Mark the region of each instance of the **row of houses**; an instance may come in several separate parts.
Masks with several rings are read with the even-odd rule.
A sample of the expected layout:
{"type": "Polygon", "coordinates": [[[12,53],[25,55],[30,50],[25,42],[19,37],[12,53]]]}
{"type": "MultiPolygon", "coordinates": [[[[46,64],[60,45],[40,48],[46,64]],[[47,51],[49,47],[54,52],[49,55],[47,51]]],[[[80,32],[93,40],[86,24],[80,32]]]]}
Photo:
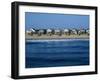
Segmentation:
{"type": "Polygon", "coordinates": [[[89,29],[61,29],[63,30],[59,29],[36,29],[32,28],[28,30],[25,32],[29,35],[36,35],[36,33],[39,37],[40,36],[44,34],[45,35],[50,35],[48,36],[55,35],[60,35],[58,36],[65,35],[81,35],[85,34],[89,35],[89,29]]]}

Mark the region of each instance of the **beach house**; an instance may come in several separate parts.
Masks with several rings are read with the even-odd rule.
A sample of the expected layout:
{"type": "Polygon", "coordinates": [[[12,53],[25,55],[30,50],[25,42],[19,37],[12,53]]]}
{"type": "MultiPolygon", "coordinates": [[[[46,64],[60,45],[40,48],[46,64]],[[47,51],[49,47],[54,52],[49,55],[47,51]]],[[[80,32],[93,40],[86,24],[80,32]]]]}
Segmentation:
{"type": "Polygon", "coordinates": [[[59,29],[55,29],[54,32],[55,35],[57,35],[61,36],[62,35],[62,31],[59,29]]]}
{"type": "Polygon", "coordinates": [[[35,29],[32,28],[28,30],[27,29],[26,34],[30,35],[34,35],[36,33],[35,29]]]}
{"type": "Polygon", "coordinates": [[[32,32],[28,30],[26,32],[27,35],[32,35],[32,32]]]}
{"type": "Polygon", "coordinates": [[[70,35],[70,30],[68,29],[64,29],[62,33],[65,35],[70,35]]]}
{"type": "Polygon", "coordinates": [[[70,33],[71,34],[77,35],[78,34],[78,30],[76,29],[72,29],[70,33]]]}
{"type": "Polygon", "coordinates": [[[53,33],[52,34],[52,29],[47,29],[46,32],[47,35],[51,36],[53,33]]]}
{"type": "Polygon", "coordinates": [[[30,29],[30,30],[32,34],[32,35],[36,34],[36,30],[33,28],[30,29]]]}
{"type": "Polygon", "coordinates": [[[37,30],[38,37],[39,36],[40,36],[44,34],[44,30],[42,29],[41,29],[37,30]]]}
{"type": "Polygon", "coordinates": [[[87,35],[89,35],[89,29],[87,29],[86,32],[87,35]]]}
{"type": "Polygon", "coordinates": [[[79,35],[86,34],[86,30],[84,29],[80,29],[78,32],[79,35]]]}

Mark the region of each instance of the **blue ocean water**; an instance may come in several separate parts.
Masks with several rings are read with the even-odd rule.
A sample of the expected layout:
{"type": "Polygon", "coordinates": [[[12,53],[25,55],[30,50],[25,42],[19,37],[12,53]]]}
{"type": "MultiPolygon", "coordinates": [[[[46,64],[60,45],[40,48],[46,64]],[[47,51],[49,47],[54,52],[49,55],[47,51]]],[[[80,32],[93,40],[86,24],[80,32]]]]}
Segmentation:
{"type": "Polygon", "coordinates": [[[31,40],[27,41],[26,39],[26,43],[25,50],[26,48],[25,55],[26,53],[25,60],[25,64],[26,62],[25,67],[28,68],[32,68],[47,67],[53,67],[68,66],[76,66],[85,65],[89,65],[89,40],[87,39],[88,40],[82,39],[66,39],[64,40],[31,40]]]}

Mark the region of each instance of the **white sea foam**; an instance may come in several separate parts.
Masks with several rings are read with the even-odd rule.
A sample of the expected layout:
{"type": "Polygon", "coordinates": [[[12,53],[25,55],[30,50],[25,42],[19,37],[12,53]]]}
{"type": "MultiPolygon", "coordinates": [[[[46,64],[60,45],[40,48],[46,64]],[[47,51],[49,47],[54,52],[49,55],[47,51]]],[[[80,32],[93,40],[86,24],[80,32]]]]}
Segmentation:
{"type": "Polygon", "coordinates": [[[44,42],[57,41],[77,41],[79,40],[86,41],[90,39],[34,39],[36,40],[32,39],[30,40],[26,40],[26,42],[44,42]]]}

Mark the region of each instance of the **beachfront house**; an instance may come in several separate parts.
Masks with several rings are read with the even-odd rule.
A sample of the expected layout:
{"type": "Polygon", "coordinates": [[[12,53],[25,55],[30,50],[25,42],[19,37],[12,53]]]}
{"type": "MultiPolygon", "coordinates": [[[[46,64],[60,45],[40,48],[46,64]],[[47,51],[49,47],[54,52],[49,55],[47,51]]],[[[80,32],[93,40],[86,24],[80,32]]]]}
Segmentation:
{"type": "Polygon", "coordinates": [[[26,32],[27,35],[32,35],[32,32],[28,30],[26,32]]]}
{"type": "Polygon", "coordinates": [[[44,34],[44,30],[43,29],[39,29],[37,32],[38,36],[40,36],[44,34]]]}
{"type": "Polygon", "coordinates": [[[26,34],[29,35],[34,35],[36,33],[35,29],[31,28],[32,29],[26,30],[26,34]]]}
{"type": "Polygon", "coordinates": [[[51,29],[47,29],[46,32],[47,35],[51,36],[52,34],[52,30],[51,29]]]}
{"type": "Polygon", "coordinates": [[[70,35],[70,30],[68,29],[64,29],[63,32],[64,35],[70,35]]]}
{"type": "Polygon", "coordinates": [[[89,29],[87,29],[86,32],[87,35],[89,35],[89,29]]]}
{"type": "Polygon", "coordinates": [[[32,34],[32,35],[36,34],[36,30],[33,28],[30,29],[30,30],[32,34]]]}
{"type": "Polygon", "coordinates": [[[84,29],[80,29],[78,32],[79,35],[84,34],[86,34],[86,30],[84,29]]]}
{"type": "Polygon", "coordinates": [[[62,31],[58,29],[55,29],[54,32],[55,35],[57,35],[61,36],[62,35],[62,31]]]}
{"type": "Polygon", "coordinates": [[[76,29],[72,29],[70,33],[71,34],[77,35],[78,34],[78,30],[76,29]]]}

